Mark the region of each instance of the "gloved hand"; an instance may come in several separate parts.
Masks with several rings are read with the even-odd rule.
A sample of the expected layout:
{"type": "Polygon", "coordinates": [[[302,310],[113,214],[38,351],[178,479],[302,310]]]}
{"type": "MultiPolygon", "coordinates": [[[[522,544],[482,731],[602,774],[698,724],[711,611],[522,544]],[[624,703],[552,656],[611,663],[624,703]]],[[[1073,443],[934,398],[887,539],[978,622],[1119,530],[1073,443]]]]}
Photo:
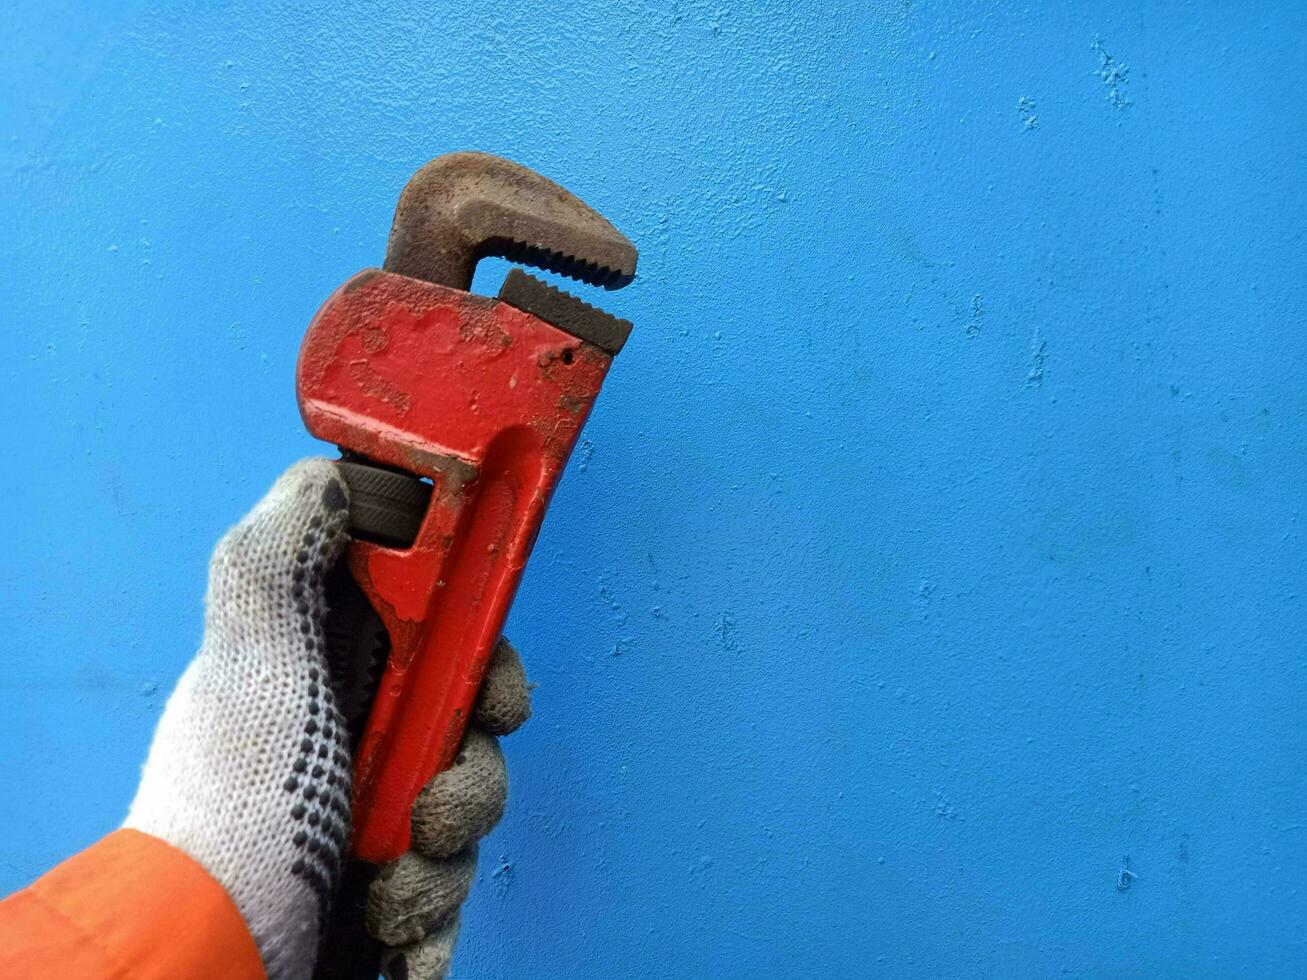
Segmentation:
{"type": "Polygon", "coordinates": [[[383,960],[383,974],[390,980],[437,980],[447,973],[459,925],[458,911],[475,878],[478,839],[490,831],[502,815],[508,790],[504,760],[496,736],[514,731],[529,715],[529,697],[525,674],[515,649],[502,638],[486,675],[462,748],[452,768],[433,777],[414,804],[411,821],[411,851],[384,868],[370,887],[367,920],[368,931],[388,947],[383,960]]]}
{"type": "MultiPolygon", "coordinates": [[[[216,548],[210,566],[203,643],[165,707],[125,826],[163,839],[190,855],[224,886],[246,921],[271,980],[310,977],[349,845],[351,786],[348,737],[333,688],[323,640],[324,579],[347,543],[348,490],[328,460],[310,459],[294,465],[216,548]]],[[[413,808],[413,852],[384,869],[369,893],[368,928],[389,947],[386,960],[393,980],[439,978],[447,968],[458,926],[458,912],[475,876],[476,842],[501,816],[507,788],[503,759],[494,736],[513,730],[530,712],[523,668],[509,645],[501,643],[485,684],[457,766],[433,779],[413,808]]]]}

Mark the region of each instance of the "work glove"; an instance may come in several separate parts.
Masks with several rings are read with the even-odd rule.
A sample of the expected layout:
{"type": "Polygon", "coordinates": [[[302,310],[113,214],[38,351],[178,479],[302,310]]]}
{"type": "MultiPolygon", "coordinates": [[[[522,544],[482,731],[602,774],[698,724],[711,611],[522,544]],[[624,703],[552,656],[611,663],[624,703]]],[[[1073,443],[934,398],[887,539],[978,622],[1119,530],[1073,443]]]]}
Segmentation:
{"type": "MultiPolygon", "coordinates": [[[[351,758],[345,720],[339,712],[324,644],[324,580],[348,542],[348,489],[330,461],[310,458],[290,468],[246,517],[222,538],[210,563],[203,643],[166,705],[124,826],[158,837],[193,857],[224,887],[245,919],[271,980],[310,978],[346,857],[351,827],[351,758]]],[[[523,667],[509,644],[499,643],[457,763],[426,786],[412,812],[412,851],[381,870],[369,893],[367,927],[386,946],[386,968],[392,980],[428,980],[445,975],[458,929],[458,911],[475,878],[476,841],[496,824],[508,793],[504,762],[495,737],[515,729],[530,713],[523,667]]]]}
{"type": "Polygon", "coordinates": [[[452,767],[432,778],[414,803],[411,821],[411,851],[382,869],[370,888],[367,915],[367,930],[387,947],[383,960],[383,974],[390,980],[440,980],[448,970],[459,926],[458,912],[474,881],[478,840],[490,831],[502,815],[507,795],[507,775],[497,736],[513,732],[529,715],[529,696],[525,674],[518,655],[507,641],[501,639],[487,672],[461,750],[452,767]]]}

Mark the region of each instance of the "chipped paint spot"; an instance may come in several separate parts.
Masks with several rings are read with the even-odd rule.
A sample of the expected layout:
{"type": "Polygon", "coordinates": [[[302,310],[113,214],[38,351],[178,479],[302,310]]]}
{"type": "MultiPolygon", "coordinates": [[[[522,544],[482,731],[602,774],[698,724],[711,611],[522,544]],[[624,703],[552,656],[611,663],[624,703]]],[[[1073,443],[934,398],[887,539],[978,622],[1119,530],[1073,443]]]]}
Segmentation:
{"type": "Polygon", "coordinates": [[[1128,891],[1139,876],[1129,868],[1130,860],[1128,854],[1122,857],[1122,865],[1118,873],[1115,886],[1118,891],[1123,892],[1128,891]]]}
{"type": "Polygon", "coordinates": [[[1047,357],[1047,344],[1041,335],[1037,325],[1034,330],[1030,346],[1031,356],[1031,366],[1026,377],[1025,388],[1037,388],[1042,387],[1047,357]]]}
{"type": "Polygon", "coordinates": [[[568,392],[564,392],[559,398],[558,404],[560,408],[574,416],[579,415],[586,410],[590,401],[585,395],[568,392]]]}
{"type": "Polygon", "coordinates": [[[371,397],[390,405],[402,415],[407,413],[411,406],[411,396],[397,387],[394,383],[383,377],[365,359],[350,361],[349,368],[350,378],[359,390],[371,397]]]}
{"type": "Polygon", "coordinates": [[[736,650],[738,645],[737,634],[737,624],[733,613],[726,609],[721,613],[714,626],[714,630],[719,646],[728,653],[736,650]]]}
{"type": "Polygon", "coordinates": [[[1099,54],[1099,66],[1095,73],[1107,88],[1107,100],[1118,111],[1123,111],[1134,103],[1125,95],[1124,88],[1128,81],[1129,67],[1117,61],[1104,47],[1101,39],[1096,38],[1091,48],[1099,54]]]}
{"type": "Polygon", "coordinates": [[[1018,102],[1017,108],[1022,124],[1023,131],[1031,131],[1039,128],[1039,118],[1035,112],[1035,102],[1030,96],[1022,96],[1018,102]]]}
{"type": "Polygon", "coordinates": [[[981,324],[984,314],[982,294],[977,293],[972,296],[970,303],[970,316],[965,328],[965,335],[974,339],[981,331],[981,324]]]}

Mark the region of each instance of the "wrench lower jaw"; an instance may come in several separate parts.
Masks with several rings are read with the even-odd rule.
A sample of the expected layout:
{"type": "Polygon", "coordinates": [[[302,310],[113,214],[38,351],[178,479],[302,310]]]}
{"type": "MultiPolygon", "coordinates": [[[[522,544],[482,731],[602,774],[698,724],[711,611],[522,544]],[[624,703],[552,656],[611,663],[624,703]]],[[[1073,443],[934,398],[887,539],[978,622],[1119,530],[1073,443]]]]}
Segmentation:
{"type": "Polygon", "coordinates": [[[620,352],[632,329],[631,321],[616,317],[585,302],[576,297],[514,267],[509,273],[499,291],[498,298],[509,305],[532,315],[613,356],[620,352]]]}

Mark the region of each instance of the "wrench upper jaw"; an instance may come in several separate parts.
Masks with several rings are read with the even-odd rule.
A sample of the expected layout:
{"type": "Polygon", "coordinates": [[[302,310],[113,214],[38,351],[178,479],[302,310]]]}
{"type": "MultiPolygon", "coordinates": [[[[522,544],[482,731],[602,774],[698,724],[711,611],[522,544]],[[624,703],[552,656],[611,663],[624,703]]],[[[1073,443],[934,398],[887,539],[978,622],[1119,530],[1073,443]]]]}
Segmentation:
{"type": "Polygon", "coordinates": [[[621,288],[634,278],[638,252],[612,224],[565,189],[529,169],[488,153],[462,152],[441,156],[421,168],[405,186],[396,210],[384,267],[389,271],[464,290],[469,290],[476,264],[482,257],[499,256],[609,289],[621,288]]]}
{"type": "MultiPolygon", "coordinates": [[[[384,265],[387,271],[466,291],[470,289],[478,260],[495,255],[611,290],[625,286],[634,279],[638,254],[633,244],[608,221],[567,190],[527,168],[491,154],[463,152],[441,156],[422,167],[405,186],[397,206],[384,265]]],[[[501,288],[499,298],[611,354],[618,353],[632,325],[515,269],[501,288]]]]}
{"type": "MultiPolygon", "coordinates": [[[[481,257],[501,257],[520,264],[556,273],[590,285],[610,290],[620,289],[634,281],[634,274],[623,270],[627,265],[618,257],[598,258],[606,250],[604,242],[595,242],[589,247],[576,243],[572,251],[566,253],[537,244],[532,244],[525,235],[518,238],[491,239],[481,257]]],[[[556,241],[559,237],[541,235],[535,241],[556,241]]]]}

